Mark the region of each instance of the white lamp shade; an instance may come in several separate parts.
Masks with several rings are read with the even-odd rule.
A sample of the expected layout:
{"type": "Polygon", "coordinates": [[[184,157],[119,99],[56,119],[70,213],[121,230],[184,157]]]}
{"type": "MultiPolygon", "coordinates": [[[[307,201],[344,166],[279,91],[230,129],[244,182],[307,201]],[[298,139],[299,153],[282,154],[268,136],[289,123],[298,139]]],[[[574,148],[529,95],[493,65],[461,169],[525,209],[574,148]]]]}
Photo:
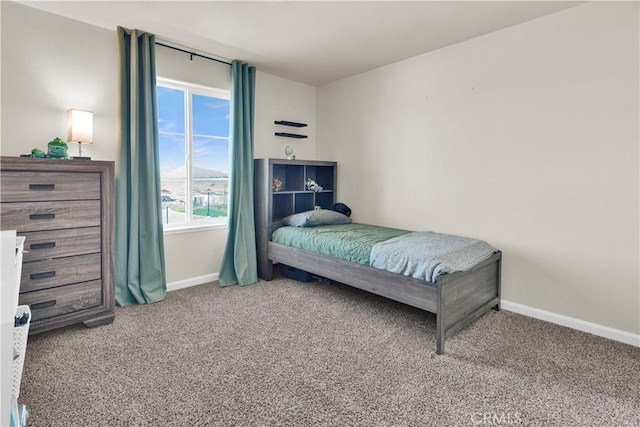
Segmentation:
{"type": "Polygon", "coordinates": [[[67,142],[92,143],[93,131],[93,112],[72,109],[68,111],[67,142]]]}

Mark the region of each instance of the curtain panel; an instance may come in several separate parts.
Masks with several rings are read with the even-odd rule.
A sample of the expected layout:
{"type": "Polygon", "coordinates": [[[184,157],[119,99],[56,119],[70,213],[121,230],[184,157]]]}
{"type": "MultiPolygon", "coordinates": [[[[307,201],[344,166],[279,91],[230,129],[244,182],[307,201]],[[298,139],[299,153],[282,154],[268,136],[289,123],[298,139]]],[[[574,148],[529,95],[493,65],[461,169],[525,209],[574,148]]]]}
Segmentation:
{"type": "Polygon", "coordinates": [[[231,65],[230,139],[230,163],[231,167],[228,227],[228,233],[219,276],[220,286],[226,286],[235,284],[246,285],[257,282],[257,264],[253,194],[254,180],[254,122],[256,69],[235,59],[231,65]]]}
{"type": "Polygon", "coordinates": [[[163,300],[166,294],[166,285],[163,231],[161,219],[159,159],[156,90],[155,50],[155,35],[118,27],[117,32],[119,48],[120,75],[119,136],[117,143],[116,186],[115,276],[116,286],[116,302],[120,305],[152,303],[163,300]]]}

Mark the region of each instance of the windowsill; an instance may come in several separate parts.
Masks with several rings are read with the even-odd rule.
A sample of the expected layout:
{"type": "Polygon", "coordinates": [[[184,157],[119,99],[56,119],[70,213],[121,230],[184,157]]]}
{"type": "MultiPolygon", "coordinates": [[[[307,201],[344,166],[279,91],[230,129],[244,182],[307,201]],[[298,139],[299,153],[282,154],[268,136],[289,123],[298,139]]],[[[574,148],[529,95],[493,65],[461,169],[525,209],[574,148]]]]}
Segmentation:
{"type": "Polygon", "coordinates": [[[166,235],[180,234],[189,233],[199,232],[213,230],[226,229],[228,225],[226,224],[217,224],[195,225],[187,225],[179,227],[174,227],[163,230],[163,234],[166,235]]]}

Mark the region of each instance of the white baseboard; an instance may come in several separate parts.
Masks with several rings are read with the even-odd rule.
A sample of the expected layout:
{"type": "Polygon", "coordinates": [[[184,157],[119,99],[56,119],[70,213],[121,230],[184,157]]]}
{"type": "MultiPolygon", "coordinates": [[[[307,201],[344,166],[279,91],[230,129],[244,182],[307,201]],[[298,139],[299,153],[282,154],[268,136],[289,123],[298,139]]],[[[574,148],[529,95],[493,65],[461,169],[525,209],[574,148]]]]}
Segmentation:
{"type": "MultiPolygon", "coordinates": [[[[574,329],[635,346],[640,348],[640,335],[581,320],[516,303],[504,300],[500,300],[500,308],[509,311],[545,321],[574,329]]],[[[167,284],[167,291],[172,291],[189,287],[217,281],[219,277],[218,273],[204,275],[173,282],[167,284]]]]}
{"type": "Polygon", "coordinates": [[[501,300],[500,307],[502,309],[545,321],[578,330],[638,347],[640,347],[640,335],[573,318],[512,302],[501,300]]]}
{"type": "Polygon", "coordinates": [[[167,283],[167,291],[174,291],[180,289],[212,282],[217,281],[219,277],[219,273],[214,273],[212,274],[204,275],[173,282],[167,283]]]}

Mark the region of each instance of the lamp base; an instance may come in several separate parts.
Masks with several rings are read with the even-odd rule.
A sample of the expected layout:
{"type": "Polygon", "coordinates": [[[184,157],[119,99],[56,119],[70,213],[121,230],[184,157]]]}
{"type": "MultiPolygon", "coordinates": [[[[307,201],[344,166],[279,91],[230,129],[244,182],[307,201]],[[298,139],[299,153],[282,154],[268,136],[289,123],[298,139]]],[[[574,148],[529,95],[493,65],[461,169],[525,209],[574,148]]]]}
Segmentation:
{"type": "Polygon", "coordinates": [[[91,157],[77,156],[72,157],[73,160],[91,160],[91,157]]]}

